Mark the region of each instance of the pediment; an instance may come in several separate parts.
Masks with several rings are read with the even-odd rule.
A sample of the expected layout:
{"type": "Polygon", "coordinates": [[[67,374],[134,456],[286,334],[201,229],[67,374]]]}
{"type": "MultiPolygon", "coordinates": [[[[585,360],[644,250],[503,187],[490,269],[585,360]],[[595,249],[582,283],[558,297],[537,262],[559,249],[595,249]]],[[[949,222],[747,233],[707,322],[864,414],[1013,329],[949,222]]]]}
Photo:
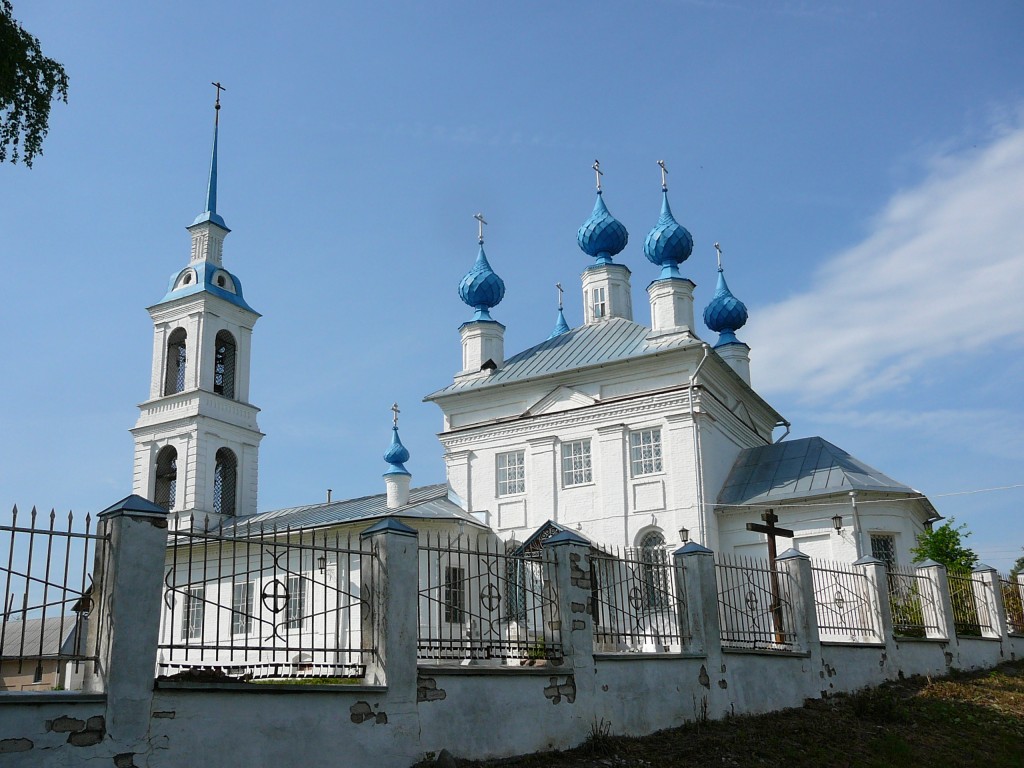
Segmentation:
{"type": "Polygon", "coordinates": [[[553,390],[526,409],[524,415],[539,415],[566,411],[595,404],[599,401],[593,397],[571,387],[562,385],[553,390]]]}

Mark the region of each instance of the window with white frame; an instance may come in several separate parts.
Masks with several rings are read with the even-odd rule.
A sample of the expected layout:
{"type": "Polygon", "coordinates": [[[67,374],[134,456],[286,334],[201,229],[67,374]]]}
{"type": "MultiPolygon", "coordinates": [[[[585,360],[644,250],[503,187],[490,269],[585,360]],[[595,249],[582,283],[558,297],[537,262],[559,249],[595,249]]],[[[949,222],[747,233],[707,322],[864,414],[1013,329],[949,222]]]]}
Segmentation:
{"type": "Polygon", "coordinates": [[[306,615],[306,580],[298,576],[291,576],[288,580],[288,595],[286,619],[288,629],[303,629],[306,615]]]}
{"type": "Polygon", "coordinates": [[[181,632],[183,640],[202,639],[205,599],[205,586],[194,586],[188,588],[183,606],[181,632]]]}
{"type": "Polygon", "coordinates": [[[525,493],[525,461],[524,450],[505,453],[496,454],[497,495],[502,496],[525,493]]]}
{"type": "Polygon", "coordinates": [[[461,624],[464,619],[466,601],[465,597],[465,569],[460,567],[448,566],[445,569],[444,609],[445,622],[451,624],[461,624]]]}
{"type": "Polygon", "coordinates": [[[632,473],[634,477],[663,472],[662,455],[661,430],[657,428],[652,429],[641,430],[630,432],[630,449],[632,473]]]}
{"type": "Polygon", "coordinates": [[[593,317],[596,319],[605,317],[607,313],[606,298],[606,291],[605,287],[595,287],[592,292],[592,297],[593,317]]]}
{"type": "Polygon", "coordinates": [[[253,582],[236,582],[233,586],[231,631],[233,635],[249,634],[252,630],[253,616],[253,582]]]}
{"type": "Polygon", "coordinates": [[[872,534],[870,537],[872,556],[886,564],[886,568],[891,568],[896,565],[896,557],[895,536],[890,534],[872,534]]]}
{"type": "Polygon", "coordinates": [[[562,458],[563,486],[566,487],[584,484],[592,482],[591,449],[590,440],[578,440],[563,443],[561,448],[562,458]]]}

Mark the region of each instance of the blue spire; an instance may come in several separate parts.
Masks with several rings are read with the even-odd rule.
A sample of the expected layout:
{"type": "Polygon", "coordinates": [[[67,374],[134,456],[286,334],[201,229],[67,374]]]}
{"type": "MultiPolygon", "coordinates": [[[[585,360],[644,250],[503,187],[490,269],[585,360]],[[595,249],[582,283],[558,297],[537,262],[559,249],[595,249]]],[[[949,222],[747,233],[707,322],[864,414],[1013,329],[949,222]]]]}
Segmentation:
{"type": "Polygon", "coordinates": [[[571,330],[565,319],[561,306],[558,310],[556,322],[554,329],[547,339],[551,339],[561,335],[567,333],[571,330]]]}
{"type": "Polygon", "coordinates": [[[675,220],[668,202],[667,187],[663,184],[663,197],[661,213],[656,225],[650,232],[645,240],[644,251],[649,261],[663,268],[659,279],[681,277],[677,267],[691,255],[693,247],[693,240],[689,232],[675,220]]]}
{"type": "Polygon", "coordinates": [[[746,323],[748,316],[747,310],[744,304],[732,294],[726,282],[720,260],[721,253],[716,242],[715,246],[719,253],[718,277],[715,293],[703,313],[704,322],[709,329],[720,334],[715,348],[734,343],[741,343],[735,335],[735,331],[742,327],[746,323]]]}
{"type": "Polygon", "coordinates": [[[463,302],[476,310],[472,321],[493,321],[488,310],[500,303],[504,295],[505,289],[504,282],[492,269],[486,257],[483,247],[482,227],[484,223],[481,216],[477,213],[480,223],[480,233],[478,237],[478,242],[480,247],[478,255],[473,267],[461,280],[458,291],[463,302]]]}
{"type": "Polygon", "coordinates": [[[411,475],[403,464],[409,460],[410,456],[409,452],[402,443],[400,439],[397,424],[393,428],[392,441],[383,458],[389,464],[389,468],[385,475],[400,474],[411,475]]]}
{"type": "Polygon", "coordinates": [[[206,210],[195,219],[192,226],[209,221],[227,230],[224,220],[216,211],[217,195],[217,159],[218,149],[219,115],[220,108],[219,95],[222,88],[218,83],[213,83],[218,88],[215,109],[215,127],[206,203],[206,210]]]}
{"type": "Polygon", "coordinates": [[[612,216],[604,203],[602,191],[598,188],[595,204],[591,214],[578,230],[577,241],[580,248],[590,256],[596,258],[596,264],[612,264],[612,257],[622,251],[628,243],[628,232],[623,224],[612,216]]]}

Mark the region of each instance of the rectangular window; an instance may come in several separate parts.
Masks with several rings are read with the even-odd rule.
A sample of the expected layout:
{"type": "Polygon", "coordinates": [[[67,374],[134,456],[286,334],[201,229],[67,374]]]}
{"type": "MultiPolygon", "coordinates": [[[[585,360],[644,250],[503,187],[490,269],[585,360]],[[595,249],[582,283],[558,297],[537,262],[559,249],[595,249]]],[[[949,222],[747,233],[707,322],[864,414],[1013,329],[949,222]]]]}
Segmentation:
{"type": "Polygon", "coordinates": [[[606,302],[606,289],[603,287],[593,288],[592,294],[593,300],[593,315],[595,319],[605,317],[607,313],[606,302]]]}
{"type": "Polygon", "coordinates": [[[303,577],[293,576],[288,578],[288,595],[286,619],[288,629],[302,629],[304,625],[306,612],[306,581],[303,577]]]}
{"type": "Polygon", "coordinates": [[[630,446],[632,473],[634,477],[662,472],[663,468],[662,462],[661,429],[649,429],[632,432],[630,436],[630,446]]]}
{"type": "Polygon", "coordinates": [[[188,587],[183,607],[181,633],[184,640],[202,639],[203,629],[205,587],[201,586],[188,587]]]}
{"type": "Polygon", "coordinates": [[[502,496],[525,493],[525,467],[524,450],[514,452],[497,454],[496,461],[497,491],[498,496],[502,496]]]}
{"type": "Polygon", "coordinates": [[[445,622],[452,624],[460,624],[464,621],[465,601],[464,583],[465,579],[465,570],[460,567],[447,566],[445,570],[444,613],[445,622]]]}
{"type": "Polygon", "coordinates": [[[563,487],[585,484],[592,482],[591,453],[590,440],[579,440],[563,443],[561,451],[562,455],[563,487]]]}
{"type": "Polygon", "coordinates": [[[886,534],[873,534],[870,536],[872,557],[884,562],[887,568],[891,568],[896,565],[896,559],[895,536],[886,534]]]}
{"type": "Polygon", "coordinates": [[[252,630],[253,598],[253,582],[248,582],[234,583],[232,599],[232,614],[231,631],[233,635],[249,634],[252,630]]]}

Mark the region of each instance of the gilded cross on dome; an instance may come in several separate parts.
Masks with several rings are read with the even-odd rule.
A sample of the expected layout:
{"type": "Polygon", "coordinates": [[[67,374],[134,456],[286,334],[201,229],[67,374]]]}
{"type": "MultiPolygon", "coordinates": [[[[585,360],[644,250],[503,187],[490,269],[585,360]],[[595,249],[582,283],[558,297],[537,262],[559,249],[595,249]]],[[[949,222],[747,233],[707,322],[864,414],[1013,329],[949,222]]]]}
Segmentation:
{"type": "Polygon", "coordinates": [[[600,165],[599,160],[595,159],[594,163],[592,167],[595,172],[596,179],[596,183],[597,191],[599,192],[602,190],[601,177],[603,173],[600,169],[600,165]]]}
{"type": "Polygon", "coordinates": [[[662,186],[663,190],[667,191],[667,176],[668,172],[664,160],[658,160],[657,163],[661,171],[662,186]]]}
{"type": "Polygon", "coordinates": [[[396,429],[398,425],[398,417],[400,410],[397,403],[393,403],[392,407],[390,409],[393,413],[393,424],[396,429]]]}
{"type": "Polygon", "coordinates": [[[487,223],[484,218],[482,213],[477,212],[473,218],[478,221],[478,242],[482,245],[484,241],[483,232],[483,226],[487,223]]]}

